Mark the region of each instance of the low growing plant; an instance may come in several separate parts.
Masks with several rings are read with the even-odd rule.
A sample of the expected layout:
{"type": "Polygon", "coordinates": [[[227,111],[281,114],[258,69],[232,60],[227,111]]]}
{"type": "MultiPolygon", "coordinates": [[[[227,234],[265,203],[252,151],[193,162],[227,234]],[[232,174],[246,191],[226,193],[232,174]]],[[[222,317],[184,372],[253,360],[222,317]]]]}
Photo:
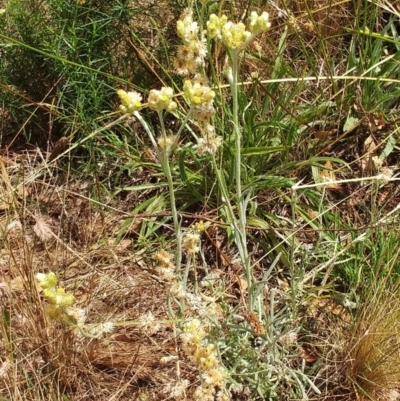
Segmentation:
{"type": "MultiPolygon", "coordinates": [[[[207,22],[195,22],[193,8],[187,8],[177,22],[177,32],[183,43],[178,49],[175,65],[178,73],[184,76],[182,95],[186,106],[178,108],[178,102],[171,87],[150,91],[147,103],[142,104],[142,96],[136,91],[117,90],[121,102],[120,111],[135,118],[145,131],[161,165],[168,186],[173,223],[173,230],[176,240],[174,283],[170,292],[180,306],[177,318],[182,319],[186,313],[200,315],[201,321],[193,320],[184,326],[186,337],[191,324],[214,326],[212,322],[206,322],[206,315],[201,315],[200,300],[207,295],[198,287],[197,279],[190,283],[189,278],[196,274],[196,259],[201,249],[201,234],[205,228],[204,222],[198,222],[185,231],[182,226],[177,207],[172,169],[174,157],[178,157],[183,148],[194,147],[199,157],[212,166],[218,199],[228,236],[235,246],[235,262],[240,268],[248,294],[242,296],[244,312],[250,328],[241,328],[242,324],[237,322],[236,334],[223,328],[234,323],[222,322],[214,327],[212,338],[219,344],[220,356],[229,373],[229,378],[221,371],[217,382],[208,380],[205,366],[199,367],[202,390],[196,391],[195,399],[202,400],[225,399],[226,393],[216,391],[225,388],[224,379],[250,391],[253,395],[272,399],[277,397],[283,386],[287,386],[289,393],[306,395],[308,386],[319,392],[303,371],[289,368],[288,361],[298,355],[285,352],[285,345],[278,346],[279,338],[284,335],[278,325],[291,323],[285,318],[279,323],[262,312],[263,294],[259,289],[265,281],[258,281],[255,276],[248,246],[247,221],[249,205],[253,192],[251,187],[243,188],[243,178],[248,174],[245,160],[242,154],[244,129],[240,116],[248,112],[240,101],[243,94],[239,77],[244,51],[255,38],[270,28],[269,15],[265,12],[260,15],[255,12],[250,13],[248,30],[243,23],[233,23],[224,15],[211,14],[207,22]],[[217,42],[214,47],[222,45],[226,51],[226,58],[222,76],[213,76],[217,86],[211,87],[206,73],[208,69],[206,55],[213,49],[212,40],[217,42]],[[159,120],[160,133],[156,132],[143,116],[142,110],[146,107],[156,112],[159,120]],[[177,118],[180,126],[173,135],[168,134],[164,124],[167,111],[177,118]],[[216,121],[223,112],[229,116],[231,130],[219,131],[216,121]],[[244,350],[250,346],[252,331],[260,338],[261,348],[250,352],[244,350]],[[193,145],[185,143],[187,131],[198,141],[193,145]],[[214,103],[219,91],[219,102],[224,111],[214,103]],[[186,257],[186,268],[181,268],[184,254],[186,257]],[[271,326],[266,337],[265,326],[271,326]],[[223,76],[228,82],[228,86],[222,83],[223,76]],[[230,92],[220,91],[225,87],[229,88],[230,92]],[[227,157],[232,158],[233,164],[228,163],[227,157]],[[259,381],[254,377],[258,369],[259,381]],[[276,352],[272,354],[271,342],[276,352]],[[231,196],[231,187],[235,189],[231,196]]],[[[212,296],[206,296],[212,304],[216,301],[215,288],[211,287],[212,296]]],[[[207,261],[203,259],[203,268],[208,271],[207,261]]],[[[188,354],[207,352],[199,349],[188,354]]],[[[193,362],[198,365],[198,359],[194,356],[193,362]]],[[[172,258],[168,256],[169,270],[172,258]]],[[[198,342],[205,341],[205,334],[198,342]]],[[[160,252],[155,257],[160,261],[160,252]]],[[[295,351],[297,346],[289,344],[295,351]]],[[[208,364],[205,358],[201,364],[208,364]]],[[[211,53],[208,60],[213,60],[211,53]]],[[[203,4],[203,15],[206,8],[203,4]]]]}

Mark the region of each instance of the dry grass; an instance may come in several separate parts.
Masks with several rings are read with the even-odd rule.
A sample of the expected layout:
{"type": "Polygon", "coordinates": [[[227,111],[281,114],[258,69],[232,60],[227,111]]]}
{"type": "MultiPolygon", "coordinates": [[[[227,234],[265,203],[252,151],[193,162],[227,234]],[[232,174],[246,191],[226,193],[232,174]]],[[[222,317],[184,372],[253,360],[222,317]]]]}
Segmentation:
{"type": "MultiPolygon", "coordinates": [[[[113,213],[103,213],[95,202],[91,202],[90,188],[83,183],[64,180],[55,170],[25,188],[27,193],[21,196],[4,187],[2,191],[3,211],[1,222],[2,249],[0,253],[1,335],[0,395],[13,400],[28,400],[59,399],[66,393],[70,400],[132,400],[133,394],[145,393],[149,399],[164,399],[162,392],[166,383],[176,376],[176,362],[160,364],[161,357],[176,355],[173,325],[166,310],[166,294],[163,286],[146,263],[149,259],[144,250],[140,255],[131,252],[133,238],[126,238],[116,244],[115,235],[120,223],[126,218],[123,210],[113,213]],[[40,291],[35,282],[35,273],[54,271],[67,291],[73,292],[76,298],[76,305],[87,312],[88,323],[110,321],[123,323],[110,334],[100,339],[79,338],[63,324],[48,320],[40,291]],[[154,336],[148,336],[133,323],[150,310],[162,324],[162,329],[154,336]]],[[[17,188],[23,177],[22,170],[31,171],[36,167],[25,161],[36,157],[31,153],[29,158],[24,155],[8,155],[8,162],[2,172],[2,182],[11,184],[8,188],[17,188]]],[[[181,361],[181,373],[185,376],[185,363],[181,361]]]]}
{"type": "Polygon", "coordinates": [[[400,357],[400,313],[398,288],[392,286],[386,290],[379,289],[377,298],[373,295],[358,309],[354,310],[355,316],[350,315],[341,305],[331,301],[316,301],[306,313],[306,323],[303,328],[301,339],[303,350],[303,357],[307,362],[311,362],[309,375],[315,373],[315,382],[321,391],[321,396],[317,399],[325,401],[343,400],[348,401],[398,401],[400,397],[400,370],[398,361],[400,357]],[[318,366],[317,370],[313,369],[318,366]]]}
{"type": "Polygon", "coordinates": [[[400,396],[400,370],[398,362],[400,358],[400,318],[399,289],[395,288],[389,288],[385,291],[379,291],[377,296],[373,295],[362,308],[360,315],[356,320],[349,343],[349,353],[347,357],[348,364],[347,375],[356,392],[367,399],[378,400],[398,400],[400,396]]]}

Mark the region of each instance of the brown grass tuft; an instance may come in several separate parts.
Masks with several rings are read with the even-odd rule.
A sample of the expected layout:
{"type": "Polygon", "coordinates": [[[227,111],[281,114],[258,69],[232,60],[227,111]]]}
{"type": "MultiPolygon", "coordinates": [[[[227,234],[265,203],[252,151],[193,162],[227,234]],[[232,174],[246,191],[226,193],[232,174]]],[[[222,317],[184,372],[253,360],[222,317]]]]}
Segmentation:
{"type": "Polygon", "coordinates": [[[385,289],[365,304],[356,320],[352,336],[349,342],[350,346],[348,358],[347,376],[358,392],[369,399],[388,400],[389,395],[400,388],[400,297],[399,288],[385,289]]]}

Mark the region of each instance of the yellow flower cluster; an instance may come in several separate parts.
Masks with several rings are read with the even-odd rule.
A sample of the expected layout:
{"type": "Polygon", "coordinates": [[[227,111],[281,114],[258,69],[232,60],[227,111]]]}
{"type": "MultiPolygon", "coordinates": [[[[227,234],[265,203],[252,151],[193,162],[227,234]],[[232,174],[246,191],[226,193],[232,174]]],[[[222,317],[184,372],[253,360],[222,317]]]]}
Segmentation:
{"type": "Polygon", "coordinates": [[[73,304],[75,300],[74,296],[70,293],[66,293],[64,288],[56,288],[58,281],[56,275],[52,272],[48,274],[40,273],[36,275],[37,280],[39,281],[39,285],[43,288],[45,297],[50,304],[62,308],[68,307],[73,304]]]}
{"type": "MultiPolygon", "coordinates": [[[[182,14],[177,23],[177,30],[178,36],[183,40],[183,45],[179,46],[175,63],[176,72],[181,75],[195,75],[192,79],[185,80],[183,88],[184,93],[191,107],[192,115],[198,122],[202,136],[198,140],[198,154],[210,153],[214,155],[219,147],[222,143],[222,138],[214,134],[215,130],[210,121],[215,112],[213,104],[215,93],[208,85],[207,79],[199,69],[205,65],[204,61],[207,54],[207,42],[204,35],[207,31],[201,32],[197,23],[193,19],[193,10],[189,7],[182,14]]],[[[221,38],[221,29],[227,22],[227,16],[217,17],[214,14],[208,24],[208,33],[214,37],[221,38]]],[[[190,236],[186,240],[187,250],[194,255],[198,248],[195,239],[190,236]]],[[[203,4],[208,1],[204,0],[203,4]]]]}
{"type": "Polygon", "coordinates": [[[210,39],[222,39],[222,28],[228,21],[227,16],[223,15],[220,17],[214,14],[211,14],[207,23],[207,32],[210,39]]]}
{"type": "Polygon", "coordinates": [[[184,83],[183,90],[186,96],[190,102],[192,106],[200,106],[212,102],[215,96],[215,92],[211,88],[207,86],[199,79],[194,78],[193,81],[187,79],[184,83]]]}
{"type": "Polygon", "coordinates": [[[268,13],[264,12],[259,16],[254,10],[250,16],[249,31],[247,31],[245,25],[241,22],[236,24],[228,20],[224,14],[220,17],[213,14],[209,17],[209,21],[207,23],[207,30],[208,36],[212,39],[222,40],[226,47],[233,50],[235,49],[240,50],[244,49],[247,45],[254,37],[263,32],[268,30],[271,26],[268,13]]]}
{"type": "Polygon", "coordinates": [[[245,25],[241,22],[236,24],[230,21],[228,21],[222,28],[222,41],[228,48],[233,49],[244,49],[250,40],[251,36],[251,32],[247,31],[245,25]]]}
{"type": "Polygon", "coordinates": [[[36,276],[40,286],[42,287],[44,296],[47,300],[48,304],[46,308],[46,312],[50,319],[57,319],[63,321],[70,321],[69,315],[67,311],[73,304],[75,300],[74,296],[70,293],[66,293],[64,288],[61,287],[57,288],[58,281],[56,275],[52,272],[48,273],[50,274],[38,273],[36,276]]]}
{"type": "Polygon", "coordinates": [[[201,220],[192,225],[192,229],[196,232],[201,233],[205,231],[206,227],[203,221],[204,220],[201,220]]]}
{"type": "Polygon", "coordinates": [[[36,276],[40,286],[42,287],[44,295],[48,303],[45,308],[46,312],[50,319],[56,319],[68,325],[73,327],[76,334],[94,338],[100,337],[103,333],[107,333],[113,330],[114,326],[112,322],[85,324],[86,315],[83,309],[72,306],[75,300],[73,294],[65,292],[65,289],[57,286],[58,281],[56,276],[52,271],[49,274],[39,273],[36,276]]]}
{"type": "Polygon", "coordinates": [[[263,12],[260,16],[256,13],[258,12],[253,11],[250,16],[250,22],[249,26],[250,32],[254,35],[256,35],[262,32],[269,30],[271,26],[271,24],[269,21],[269,15],[267,12],[263,12]]]}
{"type": "Polygon", "coordinates": [[[36,276],[37,280],[39,281],[39,285],[44,289],[49,288],[53,288],[57,285],[58,281],[57,277],[56,276],[53,272],[48,273],[50,274],[38,273],[36,276]]]}
{"type": "Polygon", "coordinates": [[[215,345],[206,342],[207,333],[204,328],[200,320],[194,318],[186,323],[183,328],[183,332],[181,335],[183,349],[189,358],[199,370],[201,383],[195,391],[194,395],[194,399],[200,401],[213,401],[216,399],[220,401],[229,399],[225,390],[225,380],[226,374],[225,370],[220,364],[217,351],[215,345]],[[216,389],[220,390],[217,393],[216,389]]]}
{"type": "Polygon", "coordinates": [[[197,153],[201,155],[208,153],[215,155],[218,149],[222,144],[222,137],[216,135],[214,126],[210,123],[211,117],[215,114],[215,110],[213,104],[215,93],[208,85],[207,79],[201,75],[197,75],[191,80],[185,80],[183,88],[184,92],[192,107],[193,116],[199,123],[199,127],[201,131],[202,135],[198,140],[197,153]]]}
{"type": "MultiPolygon", "coordinates": [[[[172,88],[168,87],[164,87],[160,90],[151,90],[149,96],[148,101],[148,105],[150,109],[160,112],[163,110],[170,112],[176,109],[177,105],[175,101],[173,101],[174,92],[172,88]]],[[[133,91],[129,92],[119,89],[117,93],[120,99],[121,103],[119,107],[120,111],[127,114],[131,114],[139,110],[142,106],[142,96],[137,92],[133,91]]]]}
{"type": "Polygon", "coordinates": [[[64,288],[60,288],[56,289],[55,288],[51,288],[49,289],[45,289],[44,291],[44,295],[49,303],[53,305],[56,305],[63,308],[66,307],[71,306],[74,302],[74,298],[73,294],[67,293],[66,293],[64,288]]]}
{"type": "Polygon", "coordinates": [[[142,105],[141,103],[142,97],[139,93],[135,92],[136,91],[127,92],[121,89],[117,91],[117,93],[121,101],[120,110],[120,111],[124,113],[130,114],[138,110],[139,110],[142,105]]]}
{"type": "Polygon", "coordinates": [[[169,112],[174,111],[177,107],[177,103],[172,100],[174,93],[173,89],[169,87],[164,87],[160,90],[151,90],[149,96],[148,101],[148,105],[151,110],[160,111],[165,110],[169,112]]]}
{"type": "Polygon", "coordinates": [[[174,258],[174,255],[164,250],[159,250],[161,251],[156,252],[153,257],[159,262],[161,267],[166,268],[173,268],[174,266],[173,262],[172,262],[174,258]]]}

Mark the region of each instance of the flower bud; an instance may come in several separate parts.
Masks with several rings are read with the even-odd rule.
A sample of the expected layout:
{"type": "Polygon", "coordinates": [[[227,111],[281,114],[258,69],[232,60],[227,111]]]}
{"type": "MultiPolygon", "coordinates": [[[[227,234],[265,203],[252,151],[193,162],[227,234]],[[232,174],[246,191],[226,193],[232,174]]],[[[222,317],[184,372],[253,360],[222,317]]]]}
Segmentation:
{"type": "Polygon", "coordinates": [[[256,13],[258,12],[253,11],[250,16],[250,26],[249,24],[250,31],[254,36],[262,32],[266,31],[271,27],[271,23],[269,21],[269,15],[267,12],[263,12],[260,16],[256,13]]]}

